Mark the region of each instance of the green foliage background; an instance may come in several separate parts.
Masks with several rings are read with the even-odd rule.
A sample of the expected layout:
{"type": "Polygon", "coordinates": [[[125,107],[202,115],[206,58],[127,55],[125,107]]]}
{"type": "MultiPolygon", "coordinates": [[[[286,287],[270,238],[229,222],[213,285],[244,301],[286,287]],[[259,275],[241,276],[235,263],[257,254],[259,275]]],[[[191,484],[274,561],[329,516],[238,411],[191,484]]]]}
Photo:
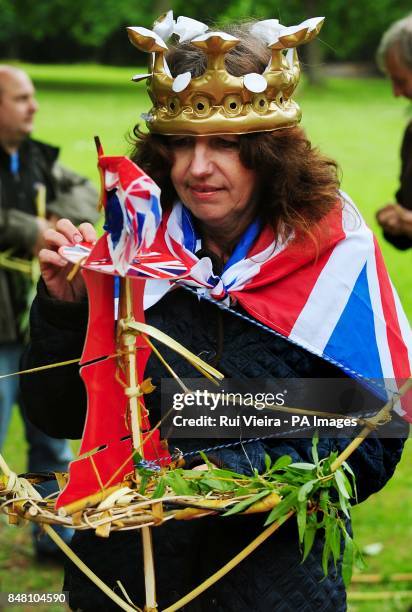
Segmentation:
{"type": "Polygon", "coordinates": [[[209,23],[242,20],[252,18],[277,18],[286,25],[292,25],[312,16],[323,15],[327,18],[320,38],[325,58],[333,60],[372,60],[382,32],[395,20],[400,18],[412,11],[409,0],[378,0],[362,0],[281,0],[207,0],[193,0],[189,3],[185,0],[88,0],[77,2],[70,0],[51,0],[40,2],[28,0],[0,0],[0,55],[49,62],[93,59],[110,63],[125,64],[134,57],[122,30],[126,25],[142,25],[150,28],[154,19],[168,9],[173,9],[176,15],[183,14],[209,23]]]}

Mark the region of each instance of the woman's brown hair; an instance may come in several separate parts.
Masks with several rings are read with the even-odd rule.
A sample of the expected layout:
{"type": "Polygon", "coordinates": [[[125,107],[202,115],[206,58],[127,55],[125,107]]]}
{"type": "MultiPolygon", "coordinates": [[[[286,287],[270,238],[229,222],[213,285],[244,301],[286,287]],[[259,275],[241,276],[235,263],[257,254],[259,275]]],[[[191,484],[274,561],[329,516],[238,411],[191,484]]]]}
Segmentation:
{"type": "MultiPolygon", "coordinates": [[[[322,155],[308,140],[302,128],[297,126],[268,132],[260,132],[240,135],[239,150],[240,159],[245,167],[255,170],[257,177],[257,211],[263,222],[272,226],[278,234],[285,238],[294,230],[311,231],[311,226],[325,216],[337,202],[339,182],[336,162],[322,155]]],[[[155,134],[143,134],[136,125],[134,132],[136,139],[132,159],[146,171],[162,189],[162,206],[169,209],[177,198],[170,176],[173,156],[168,137],[155,134]]],[[[250,24],[227,27],[225,31],[239,38],[240,42],[226,55],[226,69],[232,74],[239,76],[252,72],[262,73],[270,58],[270,51],[264,43],[249,33],[250,24]]],[[[195,77],[203,73],[206,67],[206,55],[188,42],[171,49],[166,58],[173,76],[189,71],[195,77]]]]}

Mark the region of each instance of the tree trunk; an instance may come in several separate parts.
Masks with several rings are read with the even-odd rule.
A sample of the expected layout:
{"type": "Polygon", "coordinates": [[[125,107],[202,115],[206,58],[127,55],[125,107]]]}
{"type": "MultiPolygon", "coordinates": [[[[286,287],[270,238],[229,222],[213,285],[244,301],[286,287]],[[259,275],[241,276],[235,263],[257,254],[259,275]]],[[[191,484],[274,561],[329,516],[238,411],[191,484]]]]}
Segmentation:
{"type": "Polygon", "coordinates": [[[153,4],[153,14],[154,14],[156,18],[171,9],[173,9],[173,4],[174,4],[173,0],[155,0],[153,4]]]}
{"type": "MultiPolygon", "coordinates": [[[[302,49],[302,55],[304,63],[304,71],[311,85],[319,85],[324,81],[324,77],[322,69],[324,53],[324,45],[316,38],[302,49]]],[[[318,16],[318,0],[305,0],[305,12],[308,18],[318,16]]]]}
{"type": "Polygon", "coordinates": [[[12,36],[5,47],[5,57],[10,60],[15,60],[20,59],[20,41],[19,37],[17,35],[13,36],[12,36]]]}

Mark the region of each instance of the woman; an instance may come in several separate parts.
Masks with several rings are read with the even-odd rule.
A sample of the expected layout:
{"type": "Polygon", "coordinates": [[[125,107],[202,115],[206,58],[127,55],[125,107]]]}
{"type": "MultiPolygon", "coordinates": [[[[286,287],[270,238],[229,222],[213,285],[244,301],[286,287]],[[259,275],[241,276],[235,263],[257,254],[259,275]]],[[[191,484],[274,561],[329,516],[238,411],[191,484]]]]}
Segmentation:
{"type": "MultiPolygon", "coordinates": [[[[146,311],[146,320],[215,365],[228,378],[328,378],[345,376],[335,364],[255,324],[253,318],[262,320],[267,311],[285,310],[281,300],[260,299],[255,316],[244,319],[233,315],[232,310],[242,314],[253,309],[239,287],[235,295],[224,278],[233,265],[239,264],[241,251],[251,252],[257,244],[268,245],[266,260],[288,248],[307,251],[308,261],[322,261],[324,242],[335,241],[330,214],[342,214],[335,164],[314,150],[299,127],[297,106],[286,107],[282,101],[275,119],[261,115],[263,132],[257,132],[252,114],[240,133],[238,123],[232,128],[230,110],[226,117],[227,127],[214,134],[221,119],[211,107],[210,123],[202,123],[203,107],[184,130],[176,119],[174,135],[164,135],[158,113],[164,106],[152,109],[151,134],[143,135],[137,131],[138,142],[133,157],[160,185],[168,222],[163,227],[165,243],[207,268],[211,297],[219,290],[221,300],[236,295],[237,303],[225,311],[183,289],[172,291],[146,311]]],[[[340,563],[324,579],[321,565],[323,538],[318,535],[311,553],[302,565],[295,524],[290,521],[243,562],[185,609],[233,611],[260,610],[345,610],[346,602],[340,563]]],[[[77,228],[64,219],[45,235],[49,248],[40,253],[43,282],[32,310],[32,341],[26,356],[25,367],[77,357],[84,341],[87,306],[81,277],[68,286],[66,263],[57,252],[59,247],[97,239],[93,227],[85,224],[77,228]]],[[[161,609],[173,603],[229,560],[262,531],[262,518],[236,517],[230,520],[206,518],[199,521],[171,524],[153,531],[156,561],[158,604],[161,609]]],[[[80,437],[85,417],[85,393],[76,368],[71,366],[23,379],[23,388],[31,419],[54,436],[80,437]]],[[[75,536],[72,547],[112,589],[119,579],[134,602],[139,604],[144,600],[143,579],[136,570],[142,562],[138,536],[130,533],[115,534],[105,541],[83,531],[75,536]]],[[[358,502],[380,489],[391,476],[400,457],[406,429],[395,416],[399,437],[383,441],[372,435],[348,460],[357,477],[358,502]]],[[[263,471],[266,452],[274,459],[288,453],[295,461],[310,461],[310,439],[267,439],[208,452],[211,462],[247,474],[252,467],[263,471]]],[[[235,30],[239,43],[226,53],[226,68],[231,75],[262,74],[272,55],[266,43],[246,29],[235,30]]],[[[112,609],[113,605],[72,566],[66,568],[65,584],[73,610],[112,609]]],[[[205,51],[184,43],[166,56],[174,78],[190,70],[193,80],[205,70],[205,51]]],[[[206,440],[179,440],[179,447],[186,455],[186,468],[203,464],[202,458],[191,451],[217,444],[206,440]]],[[[348,440],[322,438],[318,447],[322,457],[345,448],[348,440]]],[[[166,350],[165,356],[180,377],[193,377],[193,368],[166,350]]],[[[146,372],[156,382],[168,375],[162,365],[151,357],[146,372]]],[[[147,406],[155,423],[159,396],[154,393],[148,396],[147,406]]],[[[292,273],[303,279],[310,276],[310,268],[287,271],[285,281],[292,273]]],[[[263,267],[247,285],[263,283],[263,267]]],[[[265,280],[269,293],[275,280],[265,280]]],[[[195,103],[206,105],[205,96],[195,103]]]]}

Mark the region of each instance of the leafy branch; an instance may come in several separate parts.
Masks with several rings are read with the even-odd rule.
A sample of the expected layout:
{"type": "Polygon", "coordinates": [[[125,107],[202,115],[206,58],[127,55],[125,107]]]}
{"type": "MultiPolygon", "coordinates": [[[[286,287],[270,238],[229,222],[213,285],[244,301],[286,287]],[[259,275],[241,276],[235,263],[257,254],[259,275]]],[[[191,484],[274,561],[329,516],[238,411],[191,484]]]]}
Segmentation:
{"type": "Polygon", "coordinates": [[[201,455],[207,467],[205,471],[177,469],[155,473],[147,468],[139,468],[141,479],[139,493],[149,495],[153,499],[160,500],[170,492],[180,496],[195,496],[203,498],[218,498],[224,502],[224,517],[245,512],[254,505],[261,505],[265,498],[274,493],[279,496],[279,500],[269,513],[265,522],[265,527],[276,521],[281,525],[288,517],[291,510],[296,516],[300,544],[302,548],[302,563],[308,557],[313,546],[317,532],[322,530],[324,535],[322,562],[323,571],[326,576],[331,559],[336,567],[342,553],[342,574],[346,586],[350,583],[354,563],[362,568],[364,564],[359,550],[347,529],[352,499],[357,499],[355,476],[347,461],[333,471],[332,466],[338,455],[335,451],[326,458],[318,459],[318,434],[312,439],[312,462],[293,463],[290,456],[284,455],[273,462],[269,456],[265,455],[265,473],[259,474],[256,469],[252,475],[245,475],[213,466],[205,455],[201,455]]]}

